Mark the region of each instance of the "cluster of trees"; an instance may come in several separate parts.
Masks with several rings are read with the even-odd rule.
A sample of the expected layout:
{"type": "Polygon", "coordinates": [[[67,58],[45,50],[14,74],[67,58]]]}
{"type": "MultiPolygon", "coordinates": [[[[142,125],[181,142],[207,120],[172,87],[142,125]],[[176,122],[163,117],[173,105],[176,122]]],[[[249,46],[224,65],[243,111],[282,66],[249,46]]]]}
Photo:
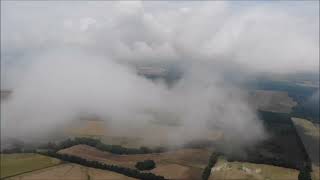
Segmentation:
{"type": "Polygon", "coordinates": [[[312,168],[311,167],[311,162],[309,161],[308,160],[302,168],[301,168],[298,176],[298,180],[312,180],[311,175],[312,168]]]}
{"type": "Polygon", "coordinates": [[[291,124],[291,118],[290,114],[284,113],[273,112],[258,110],[258,115],[261,120],[267,125],[274,123],[279,124],[291,124]]]}
{"type": "Polygon", "coordinates": [[[140,170],[150,170],[155,168],[156,166],[155,162],[152,160],[143,160],[145,161],[137,162],[135,166],[135,167],[140,170]]]}
{"type": "MultiPolygon", "coordinates": [[[[310,159],[303,145],[301,140],[298,136],[296,131],[294,131],[293,135],[292,135],[297,142],[297,146],[296,148],[300,149],[301,154],[298,155],[302,157],[298,159],[289,159],[281,154],[282,153],[290,153],[288,152],[283,152],[279,146],[278,148],[278,145],[266,142],[264,142],[268,144],[264,144],[261,148],[256,149],[252,151],[248,151],[249,156],[247,157],[240,157],[229,155],[227,157],[228,161],[234,161],[247,162],[261,164],[265,164],[282,167],[305,171],[305,164],[310,164],[310,159]],[[270,151],[275,154],[271,157],[268,157],[258,152],[257,151],[262,148],[270,151]]],[[[306,169],[310,169],[312,168],[308,168],[306,169]]]]}
{"type": "Polygon", "coordinates": [[[311,176],[312,166],[311,160],[305,148],[305,146],[304,146],[302,141],[297,132],[295,133],[298,140],[298,142],[304,154],[304,162],[301,168],[300,167],[300,171],[298,177],[299,180],[311,180],[311,176]]]}
{"type": "Polygon", "coordinates": [[[267,164],[289,168],[297,169],[298,170],[302,168],[304,163],[308,161],[309,158],[302,142],[291,119],[291,114],[283,113],[279,113],[263,111],[259,111],[258,114],[263,123],[266,129],[271,136],[267,141],[260,143],[260,147],[247,154],[251,155],[246,159],[242,159],[231,157],[230,160],[239,161],[247,161],[255,163],[267,164]],[[263,149],[267,150],[273,154],[273,157],[267,157],[259,153],[259,149],[263,149]],[[294,151],[287,150],[290,148],[294,148],[294,151]]]}
{"type": "Polygon", "coordinates": [[[295,169],[300,171],[302,177],[308,176],[309,168],[304,164],[310,164],[310,159],[298,134],[293,124],[288,115],[277,113],[271,113],[263,112],[264,120],[270,125],[270,129],[274,129],[278,126],[282,126],[283,123],[287,129],[282,129],[281,131],[286,130],[287,134],[280,133],[273,130],[273,138],[263,142],[259,146],[255,146],[255,148],[247,151],[249,156],[247,157],[238,157],[230,155],[227,155],[228,161],[233,161],[248,162],[260,164],[265,164],[288,168],[295,169]],[[287,145],[287,142],[283,142],[280,146],[280,143],[276,143],[278,137],[282,136],[286,135],[290,141],[290,146],[295,148],[295,150],[299,152],[292,153],[284,150],[282,148],[287,145]],[[273,156],[266,156],[258,151],[260,149],[267,150],[273,154],[273,156]],[[275,122],[278,117],[279,122],[275,122]],[[292,145],[296,140],[296,144],[292,145]]]}
{"type": "Polygon", "coordinates": [[[6,149],[2,150],[1,153],[6,154],[21,153],[34,153],[37,151],[34,149],[27,149],[16,147],[8,149],[6,149]]]}
{"type": "Polygon", "coordinates": [[[115,165],[110,165],[98,162],[99,161],[89,161],[85,159],[75,156],[68,155],[64,154],[59,154],[55,152],[47,152],[45,153],[41,153],[39,154],[50,156],[56,158],[73,163],[79,164],[84,166],[105,170],[107,170],[119,173],[127,176],[144,180],[165,180],[164,176],[159,176],[152,173],[141,172],[138,170],[119,166],[115,165]]]}
{"type": "Polygon", "coordinates": [[[100,140],[91,138],[82,137],[78,137],[73,139],[68,139],[59,143],[60,144],[50,143],[52,142],[49,143],[44,147],[50,150],[56,151],[77,145],[82,144],[88,145],[96,148],[102,151],[106,151],[115,154],[138,154],[159,153],[164,152],[167,150],[166,149],[162,147],[151,149],[146,147],[134,148],[128,148],[118,145],[111,145],[102,143],[100,140]]]}
{"type": "Polygon", "coordinates": [[[109,145],[101,143],[97,144],[96,148],[103,151],[107,151],[116,154],[141,154],[156,153],[160,153],[165,151],[165,149],[164,148],[160,148],[152,149],[146,147],[134,148],[128,148],[118,145],[109,145]]]}
{"type": "Polygon", "coordinates": [[[39,146],[38,148],[34,147],[30,148],[26,148],[23,144],[18,146],[19,145],[14,145],[13,147],[5,149],[2,150],[1,153],[34,153],[39,149],[47,149],[45,150],[56,152],[62,149],[68,148],[73,146],[76,145],[83,144],[94,147],[102,151],[106,151],[115,154],[140,154],[157,153],[161,153],[167,151],[167,149],[163,147],[154,148],[152,149],[147,147],[133,148],[128,148],[118,145],[111,145],[102,143],[99,139],[90,138],[84,137],[75,137],[77,138],[69,139],[65,140],[58,143],[50,142],[44,145],[39,146]]]}
{"type": "Polygon", "coordinates": [[[213,152],[210,157],[209,160],[208,164],[205,168],[202,174],[202,180],[208,180],[208,179],[210,176],[212,167],[215,165],[218,159],[218,157],[222,154],[218,153],[215,153],[213,152]]]}
{"type": "Polygon", "coordinates": [[[16,139],[8,139],[10,140],[5,140],[4,144],[8,144],[7,145],[3,145],[7,147],[3,149],[1,149],[1,153],[7,154],[16,153],[32,153],[36,152],[35,146],[31,144],[27,144],[20,140],[16,139]]]}

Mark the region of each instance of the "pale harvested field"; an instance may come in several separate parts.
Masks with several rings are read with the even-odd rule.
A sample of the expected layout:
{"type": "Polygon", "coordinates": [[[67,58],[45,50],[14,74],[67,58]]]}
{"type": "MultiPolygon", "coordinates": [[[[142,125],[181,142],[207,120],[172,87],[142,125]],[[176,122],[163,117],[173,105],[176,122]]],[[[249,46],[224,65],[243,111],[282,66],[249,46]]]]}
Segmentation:
{"type": "Polygon", "coordinates": [[[308,136],[312,136],[310,137],[315,138],[319,140],[320,138],[320,131],[319,127],[315,126],[312,122],[305,119],[299,118],[297,118],[293,117],[292,120],[294,122],[295,126],[298,126],[303,128],[303,133],[308,136]]]}
{"type": "Polygon", "coordinates": [[[268,165],[260,164],[256,164],[244,162],[230,162],[223,160],[225,159],[220,158],[216,164],[212,169],[211,173],[210,180],[263,180],[267,179],[272,180],[297,180],[299,171],[292,169],[268,165]]]}
{"type": "Polygon", "coordinates": [[[192,180],[201,179],[201,177],[203,169],[196,168],[185,166],[180,165],[176,164],[172,164],[160,163],[156,168],[150,171],[151,172],[155,174],[163,176],[167,178],[168,179],[183,180],[181,179],[188,180],[192,180]]]}
{"type": "Polygon", "coordinates": [[[93,160],[101,161],[107,163],[122,165],[128,167],[133,168],[136,162],[144,160],[151,159],[157,162],[175,163],[177,164],[190,166],[200,168],[204,168],[207,164],[207,162],[211,154],[211,151],[207,149],[182,149],[161,153],[144,154],[130,155],[120,155],[112,154],[108,152],[101,151],[93,147],[85,145],[78,145],[62,150],[57,153],[73,155],[81,157],[86,159],[93,160]]]}
{"type": "Polygon", "coordinates": [[[160,174],[170,179],[180,179],[187,178],[187,173],[189,169],[188,167],[175,164],[163,164],[159,165],[153,170],[150,171],[155,174],[160,174]]]}
{"type": "Polygon", "coordinates": [[[158,175],[173,177],[173,176],[177,179],[197,179],[201,177],[202,170],[207,164],[207,162],[211,154],[211,151],[206,149],[183,149],[162,153],[147,154],[129,155],[117,155],[106,152],[103,152],[92,147],[84,145],[78,145],[59,151],[59,153],[63,154],[67,154],[81,157],[86,159],[91,160],[99,161],[104,163],[117,165],[131,168],[135,168],[136,162],[149,159],[154,160],[156,163],[157,167],[151,171],[158,175]]]}
{"type": "Polygon", "coordinates": [[[54,180],[89,180],[87,179],[94,180],[132,180],[136,178],[131,178],[114,172],[97,169],[91,168],[86,167],[75,164],[67,163],[69,164],[64,164],[57,166],[49,168],[24,174],[10,178],[12,180],[43,180],[47,179],[54,180]]]}
{"type": "Polygon", "coordinates": [[[320,180],[320,167],[318,166],[313,165],[312,170],[314,171],[311,173],[312,179],[313,180],[320,180]]]}
{"type": "Polygon", "coordinates": [[[293,107],[297,105],[297,103],[290,97],[289,97],[287,92],[276,91],[264,90],[256,90],[250,93],[249,100],[253,106],[260,110],[267,111],[285,113],[290,113],[293,107]]]}

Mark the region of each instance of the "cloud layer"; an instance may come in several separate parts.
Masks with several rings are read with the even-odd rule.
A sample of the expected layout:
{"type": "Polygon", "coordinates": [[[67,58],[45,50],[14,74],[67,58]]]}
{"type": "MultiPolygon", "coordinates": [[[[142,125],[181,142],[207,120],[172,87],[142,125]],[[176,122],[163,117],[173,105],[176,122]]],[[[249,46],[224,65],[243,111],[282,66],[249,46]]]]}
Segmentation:
{"type": "Polygon", "coordinates": [[[231,68],[239,71],[276,73],[313,72],[318,71],[319,61],[319,35],[318,8],[301,3],[309,13],[298,13],[297,9],[288,7],[287,4],[256,4],[246,7],[247,3],[211,2],[143,2],[138,1],[104,2],[80,2],[2,2],[1,11],[1,83],[3,87],[13,88],[14,92],[11,100],[2,108],[1,131],[11,135],[22,136],[29,133],[43,134],[72,120],[82,113],[95,114],[122,130],[138,128],[148,121],[169,116],[182,121],[182,126],[168,134],[168,139],[175,141],[186,141],[190,138],[206,136],[205,129],[209,127],[216,128],[224,132],[227,139],[244,144],[255,142],[265,136],[262,125],[258,123],[254,110],[248,105],[242,90],[224,82],[223,73],[231,68]],[[168,89],[162,82],[152,82],[138,75],[133,65],[141,65],[146,63],[151,64],[175,63],[184,67],[184,77],[173,87],[168,89]]]}

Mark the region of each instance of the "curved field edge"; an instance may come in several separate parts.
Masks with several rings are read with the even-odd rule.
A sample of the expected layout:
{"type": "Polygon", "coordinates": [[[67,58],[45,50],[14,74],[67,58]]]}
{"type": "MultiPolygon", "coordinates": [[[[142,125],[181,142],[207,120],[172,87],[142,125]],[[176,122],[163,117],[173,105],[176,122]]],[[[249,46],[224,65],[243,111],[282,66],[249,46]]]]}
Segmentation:
{"type": "Polygon", "coordinates": [[[122,174],[123,175],[135,178],[143,179],[148,180],[165,180],[165,178],[161,176],[156,175],[152,173],[144,172],[135,169],[109,164],[102,163],[98,161],[93,161],[89,160],[76,156],[64,154],[60,154],[55,152],[47,152],[42,154],[63,160],[68,162],[77,164],[88,167],[104,170],[110,171],[122,174]]]}
{"type": "Polygon", "coordinates": [[[19,154],[1,154],[1,164],[0,169],[1,175],[0,177],[1,179],[10,177],[25,173],[50,167],[55,166],[59,164],[61,164],[61,160],[37,154],[31,153],[23,153],[19,154]]]}
{"type": "Polygon", "coordinates": [[[197,179],[201,178],[201,173],[204,167],[207,165],[211,150],[205,149],[182,149],[170,151],[162,153],[148,154],[124,155],[119,155],[101,151],[93,147],[85,145],[77,145],[72,147],[58,151],[59,154],[64,154],[73,156],[77,156],[89,160],[98,161],[104,163],[130,168],[135,168],[136,162],[140,161],[149,160],[153,160],[156,164],[155,170],[147,171],[143,172],[150,172],[156,175],[162,176],[168,179],[197,179]]]}

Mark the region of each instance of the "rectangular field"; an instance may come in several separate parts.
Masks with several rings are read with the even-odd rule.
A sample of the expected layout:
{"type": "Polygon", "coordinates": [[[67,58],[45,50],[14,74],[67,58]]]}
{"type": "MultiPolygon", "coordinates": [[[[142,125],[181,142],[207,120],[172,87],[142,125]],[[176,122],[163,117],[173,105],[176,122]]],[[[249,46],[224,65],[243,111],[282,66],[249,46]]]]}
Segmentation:
{"type": "Polygon", "coordinates": [[[56,165],[62,162],[60,160],[37,154],[29,153],[22,153],[20,154],[1,154],[1,163],[0,170],[1,178],[11,176],[18,174],[48,167],[56,165]]]}
{"type": "Polygon", "coordinates": [[[43,180],[47,179],[54,180],[109,180],[134,180],[134,178],[132,178],[116,173],[109,171],[91,168],[71,163],[66,163],[68,164],[63,164],[56,166],[35,171],[16,176],[10,178],[10,180],[43,180]]]}
{"type": "Polygon", "coordinates": [[[286,113],[290,113],[293,107],[297,105],[297,103],[290,97],[289,97],[287,92],[276,91],[266,90],[255,90],[250,93],[249,100],[253,106],[260,110],[274,112],[286,113]]]}

